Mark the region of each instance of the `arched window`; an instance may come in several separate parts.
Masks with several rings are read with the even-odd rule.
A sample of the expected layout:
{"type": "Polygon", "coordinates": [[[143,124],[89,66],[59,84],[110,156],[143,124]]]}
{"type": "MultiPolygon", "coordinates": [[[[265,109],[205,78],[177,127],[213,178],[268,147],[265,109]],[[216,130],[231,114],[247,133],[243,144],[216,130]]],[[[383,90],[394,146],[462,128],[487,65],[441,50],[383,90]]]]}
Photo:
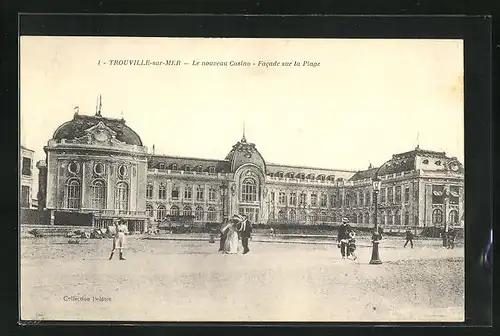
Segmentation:
{"type": "Polygon", "coordinates": [[[316,213],[317,212],[311,212],[309,216],[310,217],[310,221],[314,223],[318,221],[318,217],[316,213]]]}
{"type": "Polygon", "coordinates": [[[119,211],[119,213],[125,213],[128,211],[129,195],[129,191],[127,183],[123,182],[118,182],[116,186],[115,197],[115,209],[119,211]]]}
{"type": "Polygon", "coordinates": [[[285,212],[283,210],[279,210],[278,214],[278,218],[279,220],[283,220],[287,219],[285,217],[285,212]]]}
{"type": "Polygon", "coordinates": [[[395,213],[395,225],[401,225],[401,214],[400,210],[396,210],[395,213]]]}
{"type": "Polygon", "coordinates": [[[204,216],[204,212],[202,207],[197,207],[195,210],[195,220],[198,221],[202,221],[204,216]]]}
{"type": "Polygon", "coordinates": [[[146,197],[147,199],[151,199],[153,194],[153,185],[150,183],[148,183],[146,189],[146,197]]]}
{"type": "Polygon", "coordinates": [[[158,198],[161,199],[166,199],[166,188],[164,184],[162,182],[159,187],[159,193],[158,198]]]}
{"type": "Polygon", "coordinates": [[[325,211],[321,211],[320,214],[320,222],[326,222],[327,218],[326,219],[327,215],[325,211]]]}
{"type": "Polygon", "coordinates": [[[257,201],[257,189],[255,180],[251,178],[247,178],[243,181],[242,185],[241,198],[243,202],[253,202],[257,201]]]}
{"type": "Polygon", "coordinates": [[[179,216],[179,209],[178,207],[174,205],[174,207],[173,205],[170,209],[170,214],[173,216],[179,216]]]}
{"type": "Polygon", "coordinates": [[[209,207],[208,210],[208,221],[211,222],[216,222],[217,220],[217,212],[213,207],[209,207]]]}
{"type": "Polygon", "coordinates": [[[404,215],[404,225],[409,225],[409,216],[410,216],[408,211],[406,211],[404,215]]]}
{"type": "Polygon", "coordinates": [[[296,220],[296,214],[295,210],[291,209],[289,213],[289,218],[291,222],[295,222],[296,220]]]}
{"type": "Polygon", "coordinates": [[[458,211],[454,210],[451,210],[449,214],[449,218],[450,224],[454,225],[458,225],[459,221],[458,211]]]}
{"type": "Polygon", "coordinates": [[[183,216],[190,216],[192,215],[192,211],[191,207],[187,206],[186,205],[183,209],[183,216]]]}
{"type": "Polygon", "coordinates": [[[440,209],[434,209],[432,213],[432,220],[433,224],[442,224],[443,222],[443,211],[440,209]]]}
{"type": "Polygon", "coordinates": [[[301,222],[305,222],[307,220],[307,216],[306,211],[302,210],[303,211],[300,211],[299,219],[301,222]]]}
{"type": "Polygon", "coordinates": [[[104,181],[100,180],[94,180],[91,185],[90,188],[91,209],[105,209],[106,207],[106,190],[104,181]]]}
{"type": "Polygon", "coordinates": [[[148,204],[146,206],[146,213],[148,217],[153,218],[154,216],[154,211],[152,205],[148,204]]]}
{"type": "Polygon", "coordinates": [[[81,187],[80,182],[76,179],[71,179],[67,181],[66,186],[66,207],[69,209],[79,209],[81,205],[81,187]]]}
{"type": "Polygon", "coordinates": [[[157,209],[157,219],[159,220],[163,220],[166,216],[166,209],[164,205],[159,205],[157,209]]]}
{"type": "Polygon", "coordinates": [[[364,222],[365,224],[369,224],[371,223],[370,219],[370,215],[369,213],[365,213],[364,222]]]}

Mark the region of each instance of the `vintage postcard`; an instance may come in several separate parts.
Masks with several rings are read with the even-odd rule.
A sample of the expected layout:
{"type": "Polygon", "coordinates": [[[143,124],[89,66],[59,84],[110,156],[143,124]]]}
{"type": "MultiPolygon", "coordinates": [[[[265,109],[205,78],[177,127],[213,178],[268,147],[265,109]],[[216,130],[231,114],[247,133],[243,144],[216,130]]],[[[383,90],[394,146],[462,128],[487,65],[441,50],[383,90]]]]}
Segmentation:
{"type": "Polygon", "coordinates": [[[462,40],[386,39],[171,38],[21,36],[20,41],[20,311],[22,320],[122,321],[345,322],[427,322],[464,321],[464,46],[462,40]]]}

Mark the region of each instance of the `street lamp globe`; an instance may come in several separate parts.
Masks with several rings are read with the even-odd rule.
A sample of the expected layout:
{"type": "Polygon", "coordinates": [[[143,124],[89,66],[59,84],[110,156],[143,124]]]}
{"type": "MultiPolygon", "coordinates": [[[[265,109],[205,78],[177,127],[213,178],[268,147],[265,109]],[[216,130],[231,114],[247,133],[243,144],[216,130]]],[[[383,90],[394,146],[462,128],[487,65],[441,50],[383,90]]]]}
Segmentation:
{"type": "Polygon", "coordinates": [[[373,190],[376,192],[380,191],[381,185],[381,179],[376,176],[372,179],[373,190]]]}

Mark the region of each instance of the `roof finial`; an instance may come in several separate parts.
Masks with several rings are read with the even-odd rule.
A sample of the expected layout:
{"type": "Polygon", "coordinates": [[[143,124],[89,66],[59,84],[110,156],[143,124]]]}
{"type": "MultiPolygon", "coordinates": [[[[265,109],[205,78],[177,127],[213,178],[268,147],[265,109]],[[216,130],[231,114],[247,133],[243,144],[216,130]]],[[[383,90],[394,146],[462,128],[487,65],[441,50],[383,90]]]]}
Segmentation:
{"type": "Polygon", "coordinates": [[[240,141],[245,142],[246,142],[245,133],[245,123],[243,120],[243,131],[242,140],[240,141]]]}
{"type": "Polygon", "coordinates": [[[419,149],[419,132],[417,132],[417,144],[415,149],[419,149]]]}
{"type": "Polygon", "coordinates": [[[153,144],[152,147],[152,153],[154,156],[155,152],[155,144],[153,144]]]}
{"type": "Polygon", "coordinates": [[[101,93],[98,98],[98,106],[96,106],[96,113],[95,115],[99,117],[101,117],[102,100],[102,98],[101,93]]]}
{"type": "Polygon", "coordinates": [[[79,106],[75,106],[74,109],[74,116],[78,115],[79,111],[79,106]]]}

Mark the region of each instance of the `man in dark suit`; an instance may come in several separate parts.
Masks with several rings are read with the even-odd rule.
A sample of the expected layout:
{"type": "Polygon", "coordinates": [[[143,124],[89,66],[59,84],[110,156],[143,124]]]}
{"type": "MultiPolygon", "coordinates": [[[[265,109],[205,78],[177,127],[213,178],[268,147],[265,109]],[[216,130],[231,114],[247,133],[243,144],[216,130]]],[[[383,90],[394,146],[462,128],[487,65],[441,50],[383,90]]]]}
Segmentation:
{"type": "Polygon", "coordinates": [[[413,247],[413,234],[410,229],[411,228],[407,228],[406,233],[406,241],[404,245],[405,249],[407,245],[409,242],[412,249],[413,247]]]}
{"type": "Polygon", "coordinates": [[[338,229],[338,237],[337,235],[338,245],[341,250],[342,259],[346,259],[347,250],[347,246],[349,238],[349,233],[352,229],[350,225],[347,223],[349,222],[348,218],[344,217],[342,220],[342,224],[338,229]]]}
{"type": "Polygon", "coordinates": [[[245,254],[249,252],[248,242],[251,236],[252,228],[252,223],[245,217],[244,217],[238,229],[238,231],[242,240],[242,244],[244,249],[243,254],[245,254]]]}

